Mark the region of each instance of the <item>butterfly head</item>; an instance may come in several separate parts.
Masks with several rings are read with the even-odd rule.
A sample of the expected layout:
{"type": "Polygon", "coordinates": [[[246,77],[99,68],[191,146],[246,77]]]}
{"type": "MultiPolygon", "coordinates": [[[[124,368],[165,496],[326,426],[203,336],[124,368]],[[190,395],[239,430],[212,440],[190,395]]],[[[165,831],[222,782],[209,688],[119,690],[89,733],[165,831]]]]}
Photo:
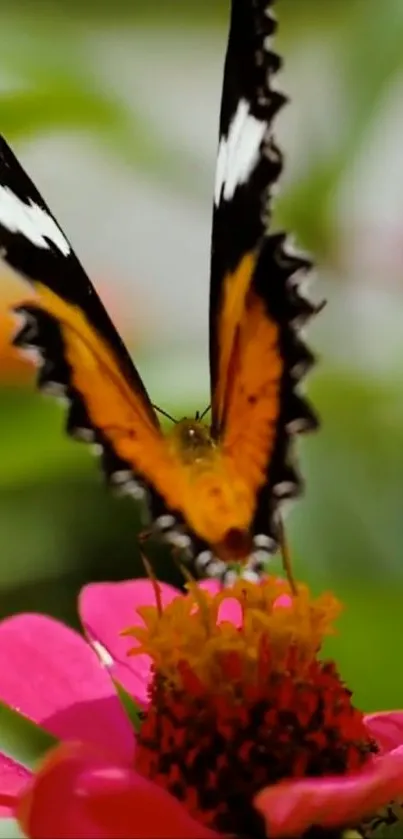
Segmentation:
{"type": "Polygon", "coordinates": [[[215,443],[211,436],[209,427],[204,423],[196,419],[189,419],[185,417],[175,424],[170,433],[170,439],[173,447],[177,453],[184,462],[195,462],[208,459],[213,455],[215,447],[215,443]]]}

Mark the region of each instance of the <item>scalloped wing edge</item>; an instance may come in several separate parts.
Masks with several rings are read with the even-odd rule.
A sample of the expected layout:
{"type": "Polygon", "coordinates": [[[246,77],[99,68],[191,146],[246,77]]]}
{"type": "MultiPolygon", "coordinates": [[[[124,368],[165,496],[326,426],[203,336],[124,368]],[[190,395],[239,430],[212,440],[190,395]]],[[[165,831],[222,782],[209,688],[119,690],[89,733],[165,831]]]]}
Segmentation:
{"type": "Polygon", "coordinates": [[[266,561],[279,545],[282,515],[293,500],[301,496],[304,489],[304,482],[297,463],[295,440],[297,436],[317,430],[320,423],[316,412],[302,391],[303,382],[316,363],[316,357],[304,341],[303,331],[307,323],[324,308],[325,301],[313,302],[305,293],[303,287],[307,274],[312,270],[312,262],[304,255],[295,251],[284,231],[267,236],[264,246],[279,275],[279,298],[277,302],[282,317],[276,316],[282,325],[283,354],[287,359],[286,374],[283,386],[283,407],[279,428],[283,430],[276,442],[274,456],[268,467],[267,482],[259,494],[254,524],[255,539],[263,541],[267,537],[267,546],[260,547],[262,563],[266,553],[266,561]]]}
{"type": "Polygon", "coordinates": [[[135,473],[131,465],[119,457],[99,429],[94,428],[90,420],[82,397],[72,385],[70,368],[64,357],[63,341],[58,323],[54,318],[32,302],[13,307],[12,311],[23,323],[19,324],[11,343],[23,353],[28,353],[31,361],[33,352],[38,370],[36,385],[39,391],[62,401],[67,407],[65,425],[67,435],[77,441],[89,444],[93,453],[99,456],[102,470],[109,488],[118,496],[128,496],[137,501],[142,523],[147,529],[146,534],[158,537],[169,546],[179,549],[187,562],[194,561],[197,541],[186,532],[185,524],[179,514],[168,511],[162,497],[140,476],[135,473]]]}
{"type": "Polygon", "coordinates": [[[96,453],[100,454],[102,470],[110,487],[120,493],[131,495],[137,500],[146,502],[148,489],[145,482],[135,474],[131,466],[116,455],[100,430],[94,427],[89,418],[83,399],[71,383],[71,373],[70,368],[64,356],[63,341],[57,321],[37,305],[30,303],[13,307],[12,312],[24,322],[18,326],[11,343],[25,355],[27,351],[31,360],[33,350],[38,370],[36,385],[39,391],[62,400],[67,404],[65,427],[68,436],[80,442],[91,444],[96,453]]]}

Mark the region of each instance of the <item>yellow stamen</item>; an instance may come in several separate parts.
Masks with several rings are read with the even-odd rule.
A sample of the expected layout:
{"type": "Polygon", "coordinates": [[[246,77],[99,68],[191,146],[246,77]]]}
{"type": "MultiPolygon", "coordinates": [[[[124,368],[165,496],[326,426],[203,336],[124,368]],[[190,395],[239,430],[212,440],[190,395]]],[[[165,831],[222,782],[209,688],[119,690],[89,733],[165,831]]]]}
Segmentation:
{"type": "Polygon", "coordinates": [[[147,653],[153,659],[155,670],[173,686],[182,687],[182,666],[185,662],[207,691],[231,691],[235,689],[234,684],[229,684],[221,666],[224,656],[234,653],[242,667],[241,680],[252,684],[258,680],[262,646],[266,646],[270,659],[271,673],[280,672],[290,665],[290,648],[295,654],[292,660],[293,673],[303,678],[322,644],[324,637],[333,632],[333,623],[340,611],[340,603],[329,593],[314,599],[305,585],[298,585],[295,597],[288,582],[269,578],[258,585],[240,579],[230,588],[224,589],[213,595],[191,582],[187,584],[188,594],[175,599],[159,613],[156,607],[142,607],[137,610],[146,626],[129,628],[124,634],[137,639],[140,645],[131,650],[131,654],[147,653]],[[220,606],[227,599],[238,601],[241,607],[243,618],[240,627],[228,621],[217,623],[220,606]],[[289,596],[289,605],[278,605],[278,599],[283,595],[289,596]]]}

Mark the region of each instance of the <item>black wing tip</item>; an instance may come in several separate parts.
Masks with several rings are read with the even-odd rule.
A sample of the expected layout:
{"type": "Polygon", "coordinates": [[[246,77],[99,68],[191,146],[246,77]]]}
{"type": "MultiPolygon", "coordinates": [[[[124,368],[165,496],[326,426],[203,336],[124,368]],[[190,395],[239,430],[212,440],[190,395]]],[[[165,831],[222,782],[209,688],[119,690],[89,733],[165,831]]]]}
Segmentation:
{"type": "Polygon", "coordinates": [[[19,164],[15,155],[7,141],[4,135],[0,133],[0,158],[8,165],[12,164],[17,163],[19,169],[21,164],[19,164]]]}

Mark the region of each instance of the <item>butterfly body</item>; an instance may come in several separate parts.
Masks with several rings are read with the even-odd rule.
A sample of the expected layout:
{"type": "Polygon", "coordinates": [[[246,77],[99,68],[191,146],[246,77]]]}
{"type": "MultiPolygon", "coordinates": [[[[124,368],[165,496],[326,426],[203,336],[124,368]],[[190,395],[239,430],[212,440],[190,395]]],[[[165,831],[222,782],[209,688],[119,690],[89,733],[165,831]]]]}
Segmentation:
{"type": "Polygon", "coordinates": [[[196,420],[184,418],[176,423],[165,438],[167,450],[172,458],[172,476],[181,495],[180,503],[171,508],[173,513],[182,510],[184,519],[191,531],[208,544],[212,546],[218,557],[225,551],[228,535],[235,531],[247,531],[252,516],[254,499],[247,486],[233,475],[219,444],[212,437],[211,430],[206,424],[196,420]]]}
{"type": "Polygon", "coordinates": [[[37,296],[18,307],[26,322],[16,337],[17,345],[36,349],[41,359],[39,387],[66,394],[69,405],[66,430],[74,437],[97,443],[109,482],[137,498],[146,496],[156,531],[173,544],[190,550],[196,572],[225,576],[228,564],[241,561],[247,572],[261,567],[262,557],[275,550],[280,540],[279,504],[300,494],[303,484],[293,458],[294,435],[317,427],[316,417],[299,391],[299,383],[315,361],[300,337],[300,329],[318,309],[300,291],[300,280],[310,268],[309,261],[289,251],[284,234],[270,232],[271,198],[282,169],[282,155],[273,141],[272,122],[286,100],[271,83],[282,63],[270,46],[277,26],[272,14],[273,0],[232,0],[230,29],[223,83],[216,182],[214,193],[210,279],[210,426],[198,419],[183,418],[165,434],[139,374],[88,277],[48,207],[4,140],[0,138],[0,254],[7,264],[30,283],[37,296]]]}
{"type": "Polygon", "coordinates": [[[171,446],[180,458],[184,464],[202,464],[211,462],[214,457],[214,452],[216,444],[211,435],[211,431],[208,425],[196,419],[184,418],[175,423],[168,436],[171,446]]]}

